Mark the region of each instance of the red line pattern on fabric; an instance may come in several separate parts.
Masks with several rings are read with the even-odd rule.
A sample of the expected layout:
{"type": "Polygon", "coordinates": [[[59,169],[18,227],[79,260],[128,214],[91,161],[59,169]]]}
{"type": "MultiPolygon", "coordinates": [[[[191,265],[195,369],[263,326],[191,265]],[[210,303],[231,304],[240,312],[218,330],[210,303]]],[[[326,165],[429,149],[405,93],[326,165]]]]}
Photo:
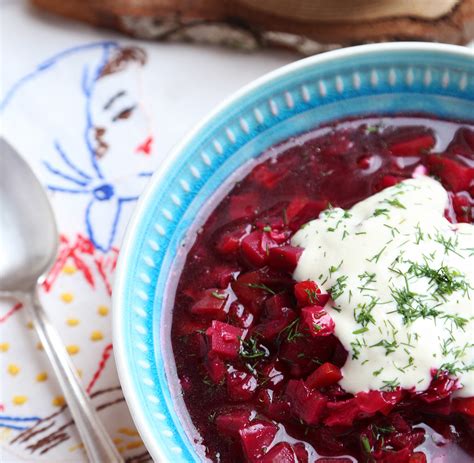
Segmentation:
{"type": "Polygon", "coordinates": [[[2,323],[4,322],[14,313],[19,310],[23,307],[23,304],[19,302],[18,302],[5,314],[1,316],[0,317],[0,323],[2,323]]]}
{"type": "Polygon", "coordinates": [[[104,348],[102,355],[102,357],[99,363],[98,367],[93,376],[86,390],[87,393],[90,394],[92,389],[101,375],[106,366],[107,362],[111,355],[113,347],[111,343],[104,348]]]}

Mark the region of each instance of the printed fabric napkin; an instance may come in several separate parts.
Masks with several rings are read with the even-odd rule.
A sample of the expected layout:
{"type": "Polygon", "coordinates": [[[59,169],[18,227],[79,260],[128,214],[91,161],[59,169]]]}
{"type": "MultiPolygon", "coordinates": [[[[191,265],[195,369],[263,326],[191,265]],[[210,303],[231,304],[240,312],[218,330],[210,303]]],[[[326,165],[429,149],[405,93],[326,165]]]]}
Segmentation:
{"type": "MultiPolygon", "coordinates": [[[[0,97],[0,111],[6,137],[27,159],[50,194],[60,230],[60,245],[58,258],[41,289],[41,299],[63,339],[86,389],[118,448],[129,462],[143,462],[150,459],[128,413],[114,367],[111,334],[111,292],[120,239],[132,208],[154,169],[153,142],[149,114],[141,93],[140,74],[147,61],[145,50],[134,46],[124,46],[112,41],[103,41],[63,49],[39,62],[16,80],[0,97]]],[[[1,364],[0,443],[8,447],[8,459],[43,459],[49,461],[77,461],[85,459],[83,448],[45,354],[34,332],[26,307],[16,300],[0,300],[0,346],[1,364]]]]}
{"type": "MultiPolygon", "coordinates": [[[[0,32],[0,107],[1,133],[30,164],[48,192],[55,212],[61,237],[58,258],[40,291],[41,301],[63,340],[84,385],[117,447],[128,463],[141,463],[151,460],[133,424],[119,384],[113,357],[111,295],[119,250],[127,222],[141,192],[172,146],[207,112],[226,95],[252,79],[289,61],[290,55],[263,53],[246,54],[210,48],[181,45],[159,45],[122,39],[117,42],[112,34],[35,13],[22,1],[0,2],[1,27],[0,32]]],[[[85,462],[86,455],[49,363],[33,328],[26,308],[19,301],[0,299],[0,461],[85,462]]]]}

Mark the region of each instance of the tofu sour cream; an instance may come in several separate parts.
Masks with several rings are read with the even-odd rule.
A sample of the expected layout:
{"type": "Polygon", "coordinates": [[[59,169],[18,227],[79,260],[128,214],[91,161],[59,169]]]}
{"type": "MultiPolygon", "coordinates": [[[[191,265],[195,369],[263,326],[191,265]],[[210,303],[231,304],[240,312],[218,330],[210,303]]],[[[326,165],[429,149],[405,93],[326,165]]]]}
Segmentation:
{"type": "Polygon", "coordinates": [[[429,177],[423,176],[401,182],[358,203],[348,210],[330,208],[320,214],[319,218],[308,223],[292,237],[292,245],[302,247],[304,251],[293,274],[296,281],[313,280],[333,296],[325,308],[335,322],[335,334],[349,353],[340,384],[346,391],[354,393],[366,390],[389,390],[398,387],[420,391],[427,389],[437,369],[448,370],[459,378],[459,390],[453,394],[463,397],[472,397],[474,393],[474,226],[466,223],[451,224],[444,215],[449,195],[439,182],[429,177]]]}

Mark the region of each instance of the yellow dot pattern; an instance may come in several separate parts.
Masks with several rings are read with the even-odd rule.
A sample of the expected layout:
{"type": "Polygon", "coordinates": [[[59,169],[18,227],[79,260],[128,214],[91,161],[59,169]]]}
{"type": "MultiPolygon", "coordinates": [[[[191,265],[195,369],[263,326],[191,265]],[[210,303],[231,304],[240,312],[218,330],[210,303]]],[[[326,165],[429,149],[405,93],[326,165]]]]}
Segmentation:
{"type": "Polygon", "coordinates": [[[103,339],[104,337],[103,333],[102,332],[98,330],[94,330],[91,334],[90,337],[91,341],[99,341],[103,339]]]}
{"type": "Polygon", "coordinates": [[[26,323],[26,327],[31,330],[34,328],[33,322],[31,321],[29,321],[26,323]]]}
{"type": "Polygon", "coordinates": [[[63,268],[63,273],[70,275],[76,273],[77,269],[75,266],[71,265],[65,265],[63,268]]]}
{"type": "Polygon", "coordinates": [[[135,449],[143,446],[143,443],[140,441],[133,441],[126,444],[126,449],[135,449]]]}
{"type": "Polygon", "coordinates": [[[13,376],[15,376],[20,372],[20,368],[18,365],[14,364],[9,364],[7,368],[8,373],[13,376]]]}
{"type": "Polygon", "coordinates": [[[58,407],[63,407],[61,406],[65,405],[65,401],[64,397],[59,395],[59,396],[54,397],[52,401],[52,405],[58,407]]]}
{"type": "Polygon", "coordinates": [[[100,305],[97,310],[98,314],[103,317],[107,316],[109,312],[109,308],[107,306],[101,305],[100,305]]]}
{"type": "Polygon", "coordinates": [[[84,448],[84,444],[82,443],[80,443],[76,445],[70,447],[69,450],[71,452],[73,452],[79,449],[84,448]]]}
{"type": "Polygon", "coordinates": [[[13,396],[12,401],[13,405],[18,405],[18,406],[22,405],[27,402],[28,398],[27,396],[23,395],[15,395],[17,396],[13,396]]]}
{"type": "Polygon", "coordinates": [[[36,348],[39,350],[44,350],[42,343],[39,341],[38,342],[36,345],[36,348]]]}
{"type": "Polygon", "coordinates": [[[66,348],[67,352],[71,355],[76,355],[79,351],[80,349],[78,345],[68,345],[66,348]]]}
{"type": "Polygon", "coordinates": [[[66,320],[66,324],[69,326],[73,327],[78,325],[80,322],[80,320],[76,318],[70,318],[66,320]]]}
{"type": "Polygon", "coordinates": [[[4,343],[0,343],[0,352],[6,352],[8,351],[10,346],[8,342],[2,342],[4,343]]]}
{"type": "Polygon", "coordinates": [[[46,372],[41,372],[37,374],[36,379],[37,382],[43,382],[47,380],[48,378],[48,376],[46,372]]]}
{"type": "Polygon", "coordinates": [[[73,294],[68,292],[63,292],[65,293],[61,293],[60,298],[64,303],[70,303],[74,300],[74,296],[73,294]]]}

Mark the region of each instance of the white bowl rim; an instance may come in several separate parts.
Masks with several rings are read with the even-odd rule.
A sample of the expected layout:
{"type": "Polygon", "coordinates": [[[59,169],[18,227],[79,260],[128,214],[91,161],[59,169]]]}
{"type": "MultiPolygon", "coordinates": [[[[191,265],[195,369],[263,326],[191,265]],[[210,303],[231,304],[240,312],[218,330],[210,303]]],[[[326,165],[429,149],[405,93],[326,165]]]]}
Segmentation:
{"type": "Polygon", "coordinates": [[[388,42],[386,43],[368,44],[338,49],[304,58],[276,69],[248,83],[227,97],[190,130],[186,136],[168,153],[165,160],[151,178],[137,203],[127,228],[120,250],[115,276],[114,286],[112,295],[113,309],[113,350],[119,378],[125,399],[134,422],[147,449],[154,460],[165,462],[166,459],[150,430],[145,426],[146,420],[143,409],[143,405],[135,393],[132,379],[128,373],[126,362],[125,347],[122,337],[124,320],[121,309],[122,305],[114,298],[113,294],[121,294],[126,281],[128,260],[133,244],[133,238],[139,225],[144,207],[159,181],[165,177],[170,167],[178,155],[207,124],[220,112],[246,94],[272,80],[310,65],[321,64],[329,61],[374,53],[387,52],[438,52],[474,59],[474,50],[464,46],[438,43],[422,42],[388,42]]]}

